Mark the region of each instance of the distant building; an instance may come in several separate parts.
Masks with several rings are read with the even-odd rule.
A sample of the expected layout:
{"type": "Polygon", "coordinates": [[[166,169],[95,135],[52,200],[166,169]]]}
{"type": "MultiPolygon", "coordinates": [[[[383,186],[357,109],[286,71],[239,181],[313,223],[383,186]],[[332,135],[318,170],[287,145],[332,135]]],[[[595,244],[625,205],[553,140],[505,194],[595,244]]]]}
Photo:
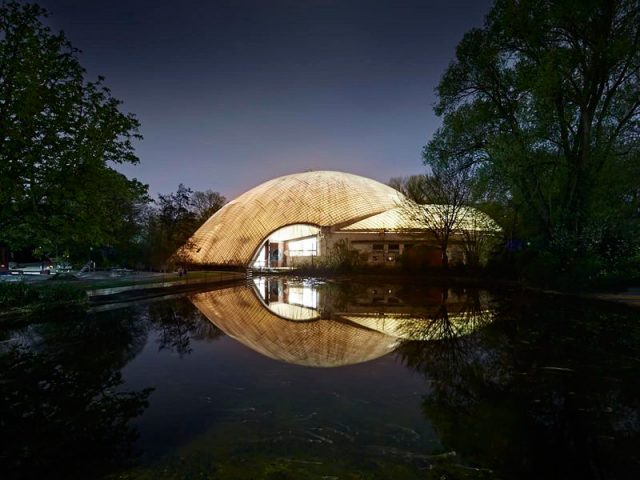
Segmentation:
{"type": "MultiPolygon", "coordinates": [[[[191,264],[212,265],[231,265],[261,268],[282,268],[300,266],[326,257],[340,247],[358,252],[361,262],[373,265],[395,266],[401,256],[417,246],[432,248],[433,255],[432,264],[438,264],[440,259],[434,238],[419,209],[438,208],[434,206],[413,204],[393,188],[365,177],[334,171],[313,171],[280,177],[263,183],[231,201],[206,221],[178,253],[180,259],[191,264]],[[411,209],[419,214],[406,215],[411,209]]],[[[491,219],[479,211],[469,208],[464,211],[461,229],[480,229],[494,232],[500,230],[491,219]]],[[[449,256],[453,263],[464,261],[461,231],[451,241],[449,256]]]]}

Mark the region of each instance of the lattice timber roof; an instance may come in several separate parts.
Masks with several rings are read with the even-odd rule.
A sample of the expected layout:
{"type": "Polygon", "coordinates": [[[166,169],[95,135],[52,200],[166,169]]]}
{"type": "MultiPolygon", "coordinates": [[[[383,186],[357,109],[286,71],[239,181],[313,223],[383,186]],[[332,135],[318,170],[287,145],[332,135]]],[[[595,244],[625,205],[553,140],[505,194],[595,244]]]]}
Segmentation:
{"type": "Polygon", "coordinates": [[[190,263],[248,265],[259,247],[270,234],[281,227],[294,224],[308,224],[320,227],[336,227],[352,223],[395,207],[403,201],[403,196],[393,188],[368,178],[346,173],[331,171],[314,171],[280,177],[266,182],[250,190],[230,202],[217,212],[198,229],[187,244],[178,254],[190,263]]]}
{"type": "Polygon", "coordinates": [[[434,222],[437,227],[443,216],[456,219],[449,221],[453,231],[469,231],[500,232],[500,227],[489,216],[474,208],[469,207],[453,207],[446,205],[418,205],[408,201],[402,205],[386,211],[366,218],[343,227],[341,231],[372,231],[383,230],[393,232],[428,230],[430,227],[429,223],[434,222]],[[454,208],[459,210],[454,212],[454,208]]]}
{"type": "MultiPolygon", "coordinates": [[[[315,227],[328,227],[331,231],[396,230],[429,230],[423,219],[435,216],[422,214],[448,208],[447,206],[429,205],[419,206],[411,202],[395,189],[374,180],[351,174],[333,171],[313,171],[279,177],[257,186],[227,204],[204,223],[177,253],[179,259],[188,263],[248,266],[259,248],[272,233],[283,227],[299,224],[311,225],[315,227]],[[413,210],[418,211],[418,215],[412,215],[413,210]]],[[[499,227],[488,217],[475,209],[465,208],[461,217],[460,229],[492,231],[498,231],[499,227]]]]}

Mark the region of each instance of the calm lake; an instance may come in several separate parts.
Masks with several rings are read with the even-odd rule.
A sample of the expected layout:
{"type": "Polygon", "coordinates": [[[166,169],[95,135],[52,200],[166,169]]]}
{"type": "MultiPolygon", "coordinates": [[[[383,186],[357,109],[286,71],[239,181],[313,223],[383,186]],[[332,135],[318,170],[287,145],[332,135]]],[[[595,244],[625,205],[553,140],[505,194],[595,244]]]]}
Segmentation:
{"type": "Polygon", "coordinates": [[[316,279],[257,277],[238,286],[130,305],[96,307],[91,313],[0,331],[0,476],[5,479],[58,478],[159,479],[556,479],[640,479],[640,312],[610,305],[513,292],[384,283],[341,282],[316,279]]]}

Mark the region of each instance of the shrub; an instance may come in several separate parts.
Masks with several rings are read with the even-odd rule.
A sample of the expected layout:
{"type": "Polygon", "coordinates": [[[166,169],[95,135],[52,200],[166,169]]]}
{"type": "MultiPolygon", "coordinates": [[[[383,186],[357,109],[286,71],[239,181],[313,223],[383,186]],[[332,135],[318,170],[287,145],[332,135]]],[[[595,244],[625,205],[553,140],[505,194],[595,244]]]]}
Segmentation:
{"type": "Polygon", "coordinates": [[[332,247],[328,253],[326,261],[326,265],[329,269],[339,271],[351,271],[362,266],[362,259],[359,251],[354,249],[349,248],[349,243],[345,240],[338,240],[332,247]]]}
{"type": "Polygon", "coordinates": [[[31,307],[37,309],[45,309],[65,304],[83,304],[87,299],[85,290],[75,285],[61,284],[33,285],[23,282],[0,283],[0,307],[4,309],[27,307],[31,307]]]}

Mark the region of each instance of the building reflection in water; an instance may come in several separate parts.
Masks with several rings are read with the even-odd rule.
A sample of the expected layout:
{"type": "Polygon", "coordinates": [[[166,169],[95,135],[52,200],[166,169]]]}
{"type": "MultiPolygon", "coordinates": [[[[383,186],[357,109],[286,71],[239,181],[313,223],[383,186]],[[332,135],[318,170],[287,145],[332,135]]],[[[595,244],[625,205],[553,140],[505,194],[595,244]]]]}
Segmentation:
{"type": "Polygon", "coordinates": [[[406,341],[413,340],[427,341],[461,337],[493,321],[487,294],[476,291],[453,292],[436,288],[421,291],[418,299],[405,295],[401,287],[383,285],[372,287],[270,277],[256,277],[250,285],[191,295],[190,300],[214,325],[236,340],[267,357],[293,364],[316,367],[334,367],[366,362],[390,353],[406,341]]]}

